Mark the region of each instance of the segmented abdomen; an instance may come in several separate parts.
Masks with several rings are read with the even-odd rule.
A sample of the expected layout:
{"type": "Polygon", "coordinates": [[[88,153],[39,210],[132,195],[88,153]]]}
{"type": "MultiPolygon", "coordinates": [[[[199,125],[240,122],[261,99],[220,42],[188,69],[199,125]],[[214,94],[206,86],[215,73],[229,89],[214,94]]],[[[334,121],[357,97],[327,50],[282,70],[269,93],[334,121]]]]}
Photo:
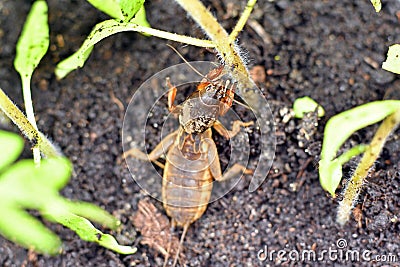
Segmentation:
{"type": "Polygon", "coordinates": [[[176,222],[178,226],[183,226],[191,223],[200,218],[206,209],[211,195],[212,187],[212,177],[206,159],[202,159],[202,157],[196,160],[188,162],[183,159],[177,160],[177,156],[182,154],[175,154],[177,148],[175,147],[168,153],[167,158],[169,158],[166,163],[164,170],[163,184],[162,189],[162,196],[164,204],[164,207],[168,215],[176,222]],[[200,170],[193,170],[193,166],[205,166],[200,170]],[[191,171],[187,171],[187,167],[191,169],[191,171]]]}

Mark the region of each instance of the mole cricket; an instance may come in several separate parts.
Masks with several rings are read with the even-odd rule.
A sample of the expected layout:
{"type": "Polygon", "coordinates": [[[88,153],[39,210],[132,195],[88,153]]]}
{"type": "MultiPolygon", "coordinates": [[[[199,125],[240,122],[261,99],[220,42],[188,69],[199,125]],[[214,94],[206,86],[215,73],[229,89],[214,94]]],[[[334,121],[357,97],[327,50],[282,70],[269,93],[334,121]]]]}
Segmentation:
{"type": "MultiPolygon", "coordinates": [[[[178,116],[180,125],[178,129],[167,135],[148,155],[136,148],[131,149],[128,154],[140,160],[148,160],[163,168],[162,201],[167,214],[171,219],[171,227],[180,226],[183,230],[178,249],[172,266],[176,265],[181,247],[187,231],[190,224],[200,218],[205,211],[211,196],[213,179],[217,181],[224,181],[245,174],[253,174],[253,171],[237,163],[222,174],[219,158],[215,142],[212,138],[212,127],[225,138],[230,139],[240,132],[241,127],[252,126],[254,122],[233,121],[232,130],[227,130],[218,120],[219,116],[223,116],[231,107],[234,99],[236,84],[228,79],[224,81],[220,78],[224,75],[224,66],[220,65],[204,76],[194,69],[198,73],[203,77],[196,89],[181,105],[174,105],[174,100],[178,89],[170,83],[170,78],[165,79],[168,87],[168,108],[171,113],[178,116]],[[156,160],[166,153],[166,161],[165,166],[156,160]]],[[[164,267],[168,262],[169,252],[165,258],[164,267]]]]}

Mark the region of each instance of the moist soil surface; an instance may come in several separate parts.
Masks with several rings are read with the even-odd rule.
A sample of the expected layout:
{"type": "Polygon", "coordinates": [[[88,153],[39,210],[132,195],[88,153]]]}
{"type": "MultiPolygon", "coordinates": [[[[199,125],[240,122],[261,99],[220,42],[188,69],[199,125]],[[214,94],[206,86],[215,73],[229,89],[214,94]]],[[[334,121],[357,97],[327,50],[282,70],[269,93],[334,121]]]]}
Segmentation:
{"type": "MultiPolygon", "coordinates": [[[[246,176],[232,191],[221,199],[210,204],[202,217],[190,226],[184,244],[185,265],[190,266],[372,266],[394,266],[400,262],[400,173],[400,161],[398,132],[391,137],[363,187],[356,210],[346,225],[340,226],[335,222],[338,203],[346,178],[342,183],[334,200],[320,187],[316,162],[321,148],[324,127],[328,119],[335,114],[365,103],[386,98],[398,98],[399,81],[395,75],[380,69],[389,45],[400,41],[400,1],[384,1],[383,10],[377,15],[370,2],[366,1],[259,1],[239,39],[251,70],[255,65],[268,76],[258,79],[258,84],[269,102],[276,126],[277,146],[272,168],[262,186],[251,194],[247,189],[251,177],[246,176]],[[284,118],[295,99],[303,96],[310,96],[325,108],[326,116],[310,124],[305,120],[284,118]],[[296,254],[314,250],[323,259],[296,261],[296,254]],[[377,256],[389,258],[396,254],[397,262],[378,262],[377,256]],[[359,261],[344,258],[354,251],[361,256],[359,261]],[[268,250],[268,258],[263,260],[257,257],[261,249],[268,250]],[[278,250],[286,251],[285,259],[278,259],[278,250]],[[309,133],[306,139],[302,131],[309,133]]],[[[51,42],[49,50],[33,75],[32,88],[33,100],[39,128],[51,138],[74,164],[74,172],[69,183],[62,191],[62,195],[73,200],[89,201],[104,208],[121,220],[123,227],[119,233],[113,233],[122,244],[137,246],[138,250],[134,255],[120,255],[95,244],[82,241],[73,232],[60,226],[44,222],[64,240],[62,254],[52,257],[32,253],[0,237],[0,266],[161,266],[164,259],[161,253],[139,242],[144,238],[133,227],[133,215],[137,210],[138,201],[146,197],[132,178],[121,156],[123,152],[121,134],[124,112],[135,90],[147,79],[158,71],[183,61],[165,43],[169,43],[178,49],[188,61],[205,60],[217,62],[217,56],[213,51],[128,32],[115,35],[99,43],[83,68],[73,72],[60,82],[55,78],[54,69],[57,63],[76,51],[95,24],[109,18],[85,1],[48,1],[51,42]]],[[[7,1],[0,2],[0,86],[19,106],[23,107],[19,77],[13,66],[15,47],[23,23],[31,5],[29,1],[7,1]]],[[[148,19],[152,27],[201,38],[205,35],[175,2],[156,0],[146,3],[148,19]]],[[[204,2],[227,30],[232,29],[245,5],[243,1],[223,1],[204,2]]],[[[355,133],[344,146],[343,151],[358,143],[368,143],[377,127],[372,126],[355,133]]],[[[223,138],[215,135],[221,158],[229,159],[223,138]]],[[[344,177],[349,178],[357,163],[357,158],[344,168],[344,177]]],[[[149,200],[165,215],[161,204],[154,199],[149,200]]],[[[29,142],[24,157],[30,157],[29,142]]],[[[174,234],[179,236],[182,230],[178,228],[174,234]]],[[[14,126],[4,128],[17,132],[14,126]]],[[[158,127],[153,125],[155,134],[158,127]]]]}

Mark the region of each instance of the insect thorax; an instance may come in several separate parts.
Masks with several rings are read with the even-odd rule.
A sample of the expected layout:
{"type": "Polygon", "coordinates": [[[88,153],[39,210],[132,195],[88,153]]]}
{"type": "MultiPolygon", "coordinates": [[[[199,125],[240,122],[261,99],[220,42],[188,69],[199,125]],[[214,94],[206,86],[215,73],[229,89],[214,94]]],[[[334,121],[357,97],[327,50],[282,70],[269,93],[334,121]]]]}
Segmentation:
{"type": "Polygon", "coordinates": [[[183,125],[185,132],[190,133],[188,134],[195,133],[201,133],[208,129],[208,128],[212,127],[216,120],[215,119],[215,118],[204,116],[199,116],[199,117],[192,119],[189,120],[183,125]]]}
{"type": "Polygon", "coordinates": [[[186,133],[201,133],[213,126],[218,117],[219,110],[218,101],[216,101],[212,105],[208,105],[198,99],[199,98],[190,99],[186,100],[182,107],[181,112],[179,116],[179,120],[181,125],[184,129],[186,133]]]}

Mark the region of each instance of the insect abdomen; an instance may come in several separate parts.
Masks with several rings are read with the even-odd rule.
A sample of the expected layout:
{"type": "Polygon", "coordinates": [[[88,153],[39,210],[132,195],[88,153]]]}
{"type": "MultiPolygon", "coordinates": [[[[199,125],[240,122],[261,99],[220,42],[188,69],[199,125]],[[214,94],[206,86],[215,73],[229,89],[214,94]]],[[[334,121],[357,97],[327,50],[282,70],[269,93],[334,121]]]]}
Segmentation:
{"type": "Polygon", "coordinates": [[[200,218],[206,209],[211,195],[212,185],[212,177],[208,168],[195,172],[188,172],[179,166],[175,166],[167,162],[165,166],[164,173],[162,191],[162,196],[164,204],[164,207],[167,213],[180,227],[191,223],[200,218]]]}

